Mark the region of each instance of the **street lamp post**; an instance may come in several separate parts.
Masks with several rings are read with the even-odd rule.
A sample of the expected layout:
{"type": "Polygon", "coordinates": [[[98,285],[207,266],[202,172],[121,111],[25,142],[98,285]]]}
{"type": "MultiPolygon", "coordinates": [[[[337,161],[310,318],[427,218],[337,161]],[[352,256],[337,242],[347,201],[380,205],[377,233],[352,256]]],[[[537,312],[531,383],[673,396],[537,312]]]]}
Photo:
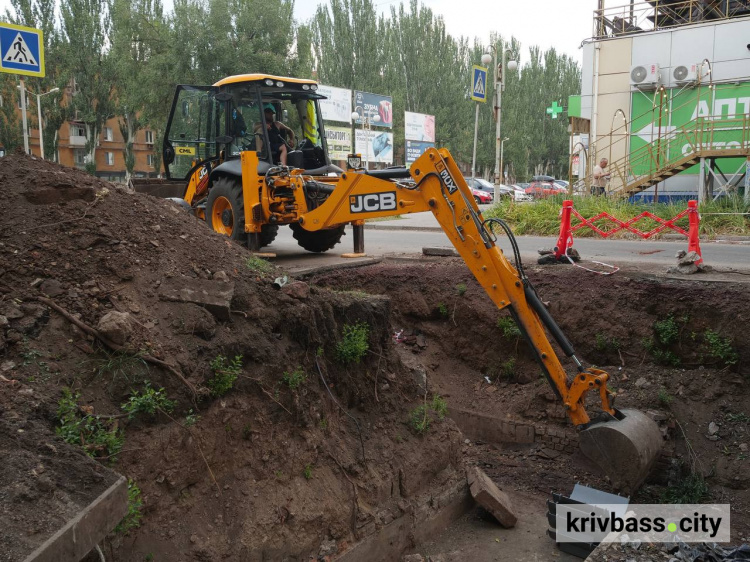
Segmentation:
{"type": "MultiPolygon", "coordinates": [[[[496,147],[495,170],[495,185],[501,184],[502,165],[501,160],[502,145],[501,128],[501,112],[502,92],[505,86],[504,73],[505,68],[512,71],[517,69],[519,63],[514,60],[506,61],[507,55],[511,50],[501,48],[502,52],[501,63],[495,65],[495,106],[496,132],[496,147]]],[[[497,53],[497,47],[492,45],[493,52],[496,64],[497,53]]]]}
{"type": "MultiPolygon", "coordinates": [[[[376,123],[380,121],[380,116],[375,112],[373,110],[366,112],[362,106],[356,106],[355,110],[351,115],[352,121],[356,123],[357,119],[362,119],[362,130],[365,137],[366,154],[365,155],[365,169],[369,169],[369,151],[371,124],[376,123]],[[363,114],[360,114],[356,109],[361,109],[363,114]]],[[[356,135],[355,137],[355,145],[356,143],[356,135]]]]}
{"type": "MultiPolygon", "coordinates": [[[[496,182],[496,185],[505,181],[504,170],[504,142],[510,139],[506,137],[501,140],[500,146],[500,158],[499,162],[501,174],[502,182],[496,182]]],[[[499,189],[496,188],[495,192],[496,198],[496,203],[499,196],[499,189]]]]}
{"type": "Polygon", "coordinates": [[[43,94],[35,94],[37,99],[38,119],[39,128],[40,150],[41,157],[44,161],[45,157],[44,153],[43,134],[43,125],[41,108],[40,99],[42,97],[59,91],[59,87],[56,87],[43,94]]]}
{"type": "Polygon", "coordinates": [[[24,137],[24,145],[25,153],[30,154],[28,135],[26,112],[26,94],[31,93],[36,96],[40,137],[40,150],[41,158],[44,159],[43,134],[43,126],[41,110],[40,99],[42,97],[59,91],[59,87],[55,87],[47,92],[39,94],[40,93],[29,92],[25,87],[25,83],[22,78],[18,87],[20,91],[22,115],[22,122],[24,137]]]}
{"type": "MultiPolygon", "coordinates": [[[[474,138],[473,151],[472,164],[471,177],[474,178],[476,177],[476,155],[478,136],[478,129],[479,107],[480,102],[478,100],[476,103],[475,118],[475,125],[474,138]]],[[[491,55],[487,54],[483,54],[481,58],[482,64],[486,66],[490,63],[492,59],[491,55]]]]}

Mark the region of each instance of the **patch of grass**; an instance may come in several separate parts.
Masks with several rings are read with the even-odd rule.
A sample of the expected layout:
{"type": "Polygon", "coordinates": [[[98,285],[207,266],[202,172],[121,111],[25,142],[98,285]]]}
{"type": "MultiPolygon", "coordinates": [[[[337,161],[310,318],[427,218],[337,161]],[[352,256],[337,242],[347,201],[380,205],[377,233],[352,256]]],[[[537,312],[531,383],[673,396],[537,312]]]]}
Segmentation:
{"type": "Polygon", "coordinates": [[[440,302],[442,303],[438,303],[438,308],[437,306],[438,314],[443,318],[448,318],[449,316],[449,311],[448,306],[444,303],[440,302]]]}
{"type": "Polygon", "coordinates": [[[336,357],[342,364],[358,363],[365,357],[369,349],[369,325],[364,322],[359,322],[353,325],[345,324],[343,328],[342,339],[338,343],[336,347],[336,357]]]}
{"type": "Polygon", "coordinates": [[[219,355],[209,364],[214,375],[207,381],[207,385],[213,396],[222,396],[231,390],[242,369],[243,363],[243,355],[237,355],[230,361],[224,355],[219,355]]]}
{"type": "Polygon", "coordinates": [[[732,345],[730,338],[724,338],[718,333],[708,328],[704,334],[704,339],[710,356],[715,359],[719,360],[726,366],[734,365],[738,363],[739,359],[739,355],[732,345]]]}
{"type": "Polygon", "coordinates": [[[167,398],[164,388],[156,389],[152,388],[147,380],[142,392],[133,391],[128,401],[121,405],[121,409],[128,414],[128,419],[132,420],[139,414],[144,414],[149,416],[153,416],[160,410],[164,412],[169,413],[173,411],[175,403],[167,398]]]}
{"type": "Polygon", "coordinates": [[[142,381],[149,370],[148,364],[137,354],[131,354],[123,352],[112,352],[102,351],[101,357],[96,360],[96,373],[97,377],[111,377],[111,385],[117,384],[118,379],[122,379],[129,384],[142,381]]]}
{"type": "Polygon", "coordinates": [[[596,333],[595,340],[595,349],[602,352],[606,350],[608,346],[608,342],[607,338],[604,334],[600,333],[596,333]]]}
{"type": "Polygon", "coordinates": [[[658,399],[661,404],[667,407],[672,403],[674,399],[667,391],[663,386],[658,393],[658,399]]]}
{"type": "Polygon", "coordinates": [[[133,480],[129,478],[128,483],[128,512],[118,525],[115,528],[115,532],[119,534],[128,534],[131,529],[140,527],[140,523],[142,518],[142,512],[141,514],[142,504],[141,491],[133,480]]]}
{"type": "Polygon", "coordinates": [[[265,274],[271,272],[273,269],[273,265],[268,261],[262,258],[256,256],[252,256],[246,259],[246,267],[250,270],[258,274],[265,274]]]}
{"type": "Polygon", "coordinates": [[[691,473],[676,484],[666,489],[662,496],[663,503],[678,504],[700,504],[708,495],[709,488],[702,475],[695,473],[691,473]]]}
{"type": "Polygon", "coordinates": [[[431,403],[431,407],[438,417],[438,419],[443,420],[448,411],[447,404],[446,400],[438,394],[435,394],[431,403]]]}
{"type": "Polygon", "coordinates": [[[679,325],[672,315],[669,315],[666,319],[655,321],[653,327],[657,342],[663,346],[668,346],[677,342],[679,337],[679,325]]]}
{"type": "Polygon", "coordinates": [[[456,285],[456,288],[459,296],[464,296],[467,290],[467,285],[464,283],[460,283],[456,285]]]}
{"type": "Polygon", "coordinates": [[[312,464],[307,464],[304,469],[303,473],[304,479],[308,480],[312,479],[313,475],[313,468],[312,464]]]}
{"type": "Polygon", "coordinates": [[[89,456],[96,458],[109,458],[113,463],[123,446],[124,439],[123,434],[112,423],[101,420],[96,416],[82,413],[77,403],[80,396],[74,393],[68,388],[64,388],[62,397],[58,403],[57,416],[60,425],[56,428],[56,432],[66,443],[81,446],[89,456]]]}
{"type": "Polygon", "coordinates": [[[643,338],[641,342],[644,347],[653,357],[656,362],[660,364],[676,367],[681,364],[681,360],[675,353],[670,350],[664,349],[657,344],[654,338],[643,338]]]}
{"type": "Polygon", "coordinates": [[[744,413],[728,413],[724,416],[727,421],[735,423],[745,423],[750,422],[750,417],[744,413]]]}
{"type": "Polygon", "coordinates": [[[307,381],[307,376],[301,366],[298,366],[294,371],[290,372],[284,372],[283,376],[283,380],[288,386],[291,390],[295,390],[307,381]]]}
{"type": "Polygon", "coordinates": [[[327,418],[323,417],[319,420],[318,425],[318,427],[323,430],[326,430],[328,426],[328,422],[327,418]]]}
{"type": "Polygon", "coordinates": [[[512,317],[508,316],[501,316],[497,321],[497,326],[501,331],[504,337],[510,339],[514,339],[519,337],[522,335],[520,330],[515,321],[512,317]]]}

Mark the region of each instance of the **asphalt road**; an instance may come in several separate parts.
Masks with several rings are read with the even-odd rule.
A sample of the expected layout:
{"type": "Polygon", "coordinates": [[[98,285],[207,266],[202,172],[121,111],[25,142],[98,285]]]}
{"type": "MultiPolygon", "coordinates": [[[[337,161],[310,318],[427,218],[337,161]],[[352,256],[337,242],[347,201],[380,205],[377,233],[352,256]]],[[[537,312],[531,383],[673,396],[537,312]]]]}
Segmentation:
{"type": "MultiPolygon", "coordinates": [[[[677,264],[675,254],[680,250],[687,250],[687,241],[612,240],[576,238],[574,244],[584,261],[598,261],[616,266],[625,263],[639,263],[669,267],[677,264]]],[[[389,225],[375,223],[372,228],[366,225],[364,238],[366,254],[371,257],[398,256],[421,254],[424,247],[453,247],[444,232],[416,228],[404,229],[389,225]]],[[[353,240],[350,228],[339,245],[324,255],[312,254],[299,247],[287,227],[281,227],[276,242],[262,250],[277,254],[279,266],[285,264],[293,269],[318,266],[341,261],[340,253],[352,252],[353,240]]],[[[750,242],[721,243],[713,242],[700,242],[704,262],[718,269],[750,270],[750,242]]],[[[537,249],[554,247],[555,237],[521,236],[516,238],[524,262],[535,262],[538,257],[537,249]]],[[[507,255],[511,255],[511,246],[507,236],[498,237],[498,244],[507,255]]]]}

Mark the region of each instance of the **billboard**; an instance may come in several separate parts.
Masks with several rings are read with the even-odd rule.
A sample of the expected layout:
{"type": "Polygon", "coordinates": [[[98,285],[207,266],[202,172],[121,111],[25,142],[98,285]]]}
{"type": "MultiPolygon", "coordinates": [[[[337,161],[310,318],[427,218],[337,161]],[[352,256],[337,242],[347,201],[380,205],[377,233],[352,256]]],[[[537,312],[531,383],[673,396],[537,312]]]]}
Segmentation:
{"type": "Polygon", "coordinates": [[[358,129],[356,131],[356,152],[361,154],[363,162],[371,162],[392,164],[393,160],[393,133],[373,130],[365,131],[358,129]],[[369,142],[365,142],[366,137],[369,142]]]}
{"type": "Polygon", "coordinates": [[[435,146],[434,143],[423,141],[415,141],[407,139],[405,149],[405,160],[407,164],[410,164],[417,160],[428,148],[435,146]]]}
{"type": "Polygon", "coordinates": [[[435,116],[419,113],[405,112],[405,137],[407,140],[422,141],[433,143],[435,142],[435,116]]]}
{"type": "Polygon", "coordinates": [[[354,95],[354,110],[361,116],[355,123],[362,125],[364,116],[371,117],[375,115],[379,115],[379,121],[370,123],[376,126],[383,127],[392,128],[393,124],[392,105],[392,97],[380,95],[355,90],[354,95]]]}
{"type": "Polygon", "coordinates": [[[323,119],[327,121],[333,121],[351,123],[352,103],[351,105],[352,94],[351,90],[329,86],[319,85],[317,92],[327,98],[319,101],[323,119]]]}
{"type": "Polygon", "coordinates": [[[349,127],[326,126],[325,129],[328,149],[331,160],[346,160],[348,155],[352,152],[351,131],[349,127]]]}

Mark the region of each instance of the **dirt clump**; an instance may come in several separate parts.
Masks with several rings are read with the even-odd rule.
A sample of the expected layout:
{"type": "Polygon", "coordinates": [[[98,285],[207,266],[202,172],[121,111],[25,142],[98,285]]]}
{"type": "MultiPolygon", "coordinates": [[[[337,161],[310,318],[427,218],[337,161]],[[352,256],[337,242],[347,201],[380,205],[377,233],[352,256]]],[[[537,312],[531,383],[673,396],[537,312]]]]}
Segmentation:
{"type": "Polygon", "coordinates": [[[409,512],[430,488],[464,480],[459,431],[449,419],[437,420],[422,434],[410,427],[410,414],[424,396],[390,345],[390,299],[321,289],[297,281],[292,292],[272,288],[275,271],[266,274],[252,268],[248,253],[170,202],[127,191],[81,172],[25,155],[10,155],[0,160],[0,204],[7,211],[0,220],[0,361],[2,393],[4,471],[0,495],[13,512],[0,511],[0,560],[18,559],[10,545],[23,544],[31,549],[78,507],[59,494],[47,499],[48,524],[33,523],[37,493],[17,494],[37,460],[27,452],[44,453],[47,465],[70,466],[51,487],[73,493],[81,485],[94,495],[99,487],[96,471],[81,450],[134,481],[140,492],[140,519],[126,532],[112,535],[104,547],[108,560],[177,559],[298,559],[325,553],[338,553],[409,512]],[[54,432],[61,427],[60,404],[67,395],[74,422],[99,429],[65,441],[54,432]],[[364,352],[354,360],[342,363],[339,346],[353,326],[363,326],[364,352]]]}

